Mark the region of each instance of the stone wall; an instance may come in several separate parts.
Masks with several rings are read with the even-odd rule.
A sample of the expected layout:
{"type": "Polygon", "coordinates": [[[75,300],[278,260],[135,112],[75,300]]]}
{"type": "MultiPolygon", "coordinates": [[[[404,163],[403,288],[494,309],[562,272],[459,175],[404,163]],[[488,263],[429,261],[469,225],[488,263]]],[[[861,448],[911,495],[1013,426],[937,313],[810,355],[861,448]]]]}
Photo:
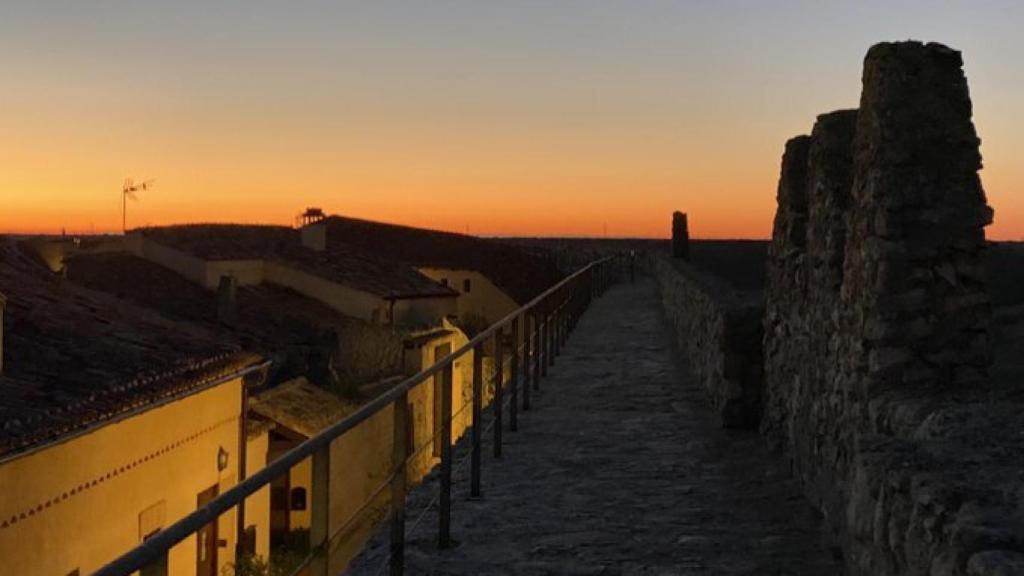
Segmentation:
{"type": "Polygon", "coordinates": [[[993,218],[978,177],[981,161],[960,53],[940,45],[905,42],[876,44],[865,57],[860,109],[820,115],[810,136],[800,136],[787,143],[778,192],[778,208],[769,256],[764,325],[765,402],[761,430],[791,457],[795,473],[841,537],[851,574],[995,575],[1024,573],[1024,401],[1009,399],[989,377],[991,307],[986,284],[984,228],[993,218]]]}
{"type": "Polygon", "coordinates": [[[693,372],[703,384],[715,409],[720,412],[723,426],[737,428],[756,428],[760,411],[762,378],[761,363],[761,319],[763,311],[761,293],[737,291],[722,280],[705,273],[679,259],[670,259],[662,255],[652,255],[647,266],[658,283],[666,314],[693,372]]]}

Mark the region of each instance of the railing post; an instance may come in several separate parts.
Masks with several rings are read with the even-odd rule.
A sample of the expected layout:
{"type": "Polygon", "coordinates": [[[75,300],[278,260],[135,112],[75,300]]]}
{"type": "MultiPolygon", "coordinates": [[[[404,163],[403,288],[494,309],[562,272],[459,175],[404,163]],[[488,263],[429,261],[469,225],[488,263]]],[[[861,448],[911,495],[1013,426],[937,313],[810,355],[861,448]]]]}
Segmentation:
{"type": "Polygon", "coordinates": [[[474,348],[472,384],[472,417],[471,440],[472,444],[471,461],[471,485],[470,496],[475,498],[481,495],[480,483],[482,418],[483,346],[478,344],[474,348]]]}
{"type": "Polygon", "coordinates": [[[401,576],[404,571],[405,517],[406,481],[406,463],[409,446],[408,441],[409,412],[408,407],[408,393],[405,392],[393,402],[393,441],[392,460],[393,474],[391,482],[390,572],[391,576],[401,576]]]}
{"type": "Polygon", "coordinates": [[[596,266],[589,269],[587,277],[587,286],[588,290],[587,295],[587,307],[589,307],[592,302],[594,298],[595,274],[596,266]]]}
{"type": "Polygon", "coordinates": [[[519,366],[519,346],[518,329],[519,317],[512,319],[510,340],[511,342],[510,389],[509,424],[510,431],[514,432],[518,430],[518,396],[519,384],[518,380],[519,366]]]}
{"type": "Polygon", "coordinates": [[[330,459],[330,443],[328,442],[312,456],[310,540],[310,547],[312,554],[310,569],[310,576],[327,576],[329,568],[329,533],[330,459]]]}
{"type": "Polygon", "coordinates": [[[533,347],[533,362],[534,366],[532,386],[534,390],[539,390],[540,381],[542,374],[542,354],[544,350],[541,339],[541,325],[543,316],[543,312],[537,311],[533,317],[534,342],[533,347]]]}
{"type": "Polygon", "coordinates": [[[566,342],[574,330],[578,312],[579,300],[579,291],[580,285],[579,278],[576,278],[570,286],[569,304],[568,309],[566,342]]]}
{"type": "Polygon", "coordinates": [[[494,397],[492,401],[493,405],[493,416],[494,444],[493,449],[495,458],[500,458],[502,450],[502,428],[503,404],[504,356],[505,348],[504,331],[502,327],[496,331],[494,338],[495,360],[495,372],[496,372],[494,397]]]}
{"type": "Polygon", "coordinates": [[[550,323],[549,306],[546,301],[542,313],[542,317],[540,335],[541,342],[540,343],[541,377],[547,377],[550,360],[549,333],[550,323]]]}
{"type": "Polygon", "coordinates": [[[163,550],[158,558],[154,560],[144,567],[139,572],[139,576],[168,576],[168,558],[169,550],[163,550]]]}
{"type": "Polygon", "coordinates": [[[557,332],[558,336],[557,341],[558,345],[557,352],[560,356],[564,343],[565,331],[565,320],[567,303],[563,295],[558,310],[558,322],[557,324],[558,328],[557,332]]]}
{"type": "Polygon", "coordinates": [[[563,346],[567,345],[569,337],[572,332],[575,313],[576,300],[575,281],[568,287],[568,292],[565,303],[564,327],[563,346]]]}
{"type": "Polygon", "coordinates": [[[554,327],[557,311],[552,305],[545,324],[545,331],[544,335],[545,345],[545,356],[546,362],[545,364],[544,375],[547,376],[547,366],[555,366],[555,346],[554,327]]]}
{"type": "Polygon", "coordinates": [[[562,337],[565,333],[563,322],[565,322],[565,301],[561,292],[565,290],[559,290],[558,299],[558,307],[555,308],[555,356],[562,356],[562,337]]]}
{"type": "Polygon", "coordinates": [[[451,487],[452,465],[451,443],[452,437],[452,383],[453,369],[451,363],[442,370],[441,385],[441,430],[439,440],[441,447],[439,510],[439,533],[438,542],[439,548],[445,549],[451,546],[450,520],[451,510],[451,487]]]}
{"type": "Polygon", "coordinates": [[[536,322],[536,316],[531,313],[524,314],[523,333],[524,348],[523,357],[523,386],[522,390],[523,398],[523,403],[522,407],[524,412],[530,410],[531,406],[531,361],[532,355],[536,353],[536,346],[532,339],[531,322],[536,322]]]}

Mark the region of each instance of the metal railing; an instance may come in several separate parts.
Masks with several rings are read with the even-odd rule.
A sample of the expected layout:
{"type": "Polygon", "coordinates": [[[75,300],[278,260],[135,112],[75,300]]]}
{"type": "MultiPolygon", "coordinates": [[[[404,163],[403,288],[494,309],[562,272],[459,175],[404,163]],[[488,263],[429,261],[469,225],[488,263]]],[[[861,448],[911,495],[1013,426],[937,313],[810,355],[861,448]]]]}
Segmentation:
{"type": "MultiPolygon", "coordinates": [[[[169,550],[230,510],[244,506],[245,499],[311,456],[312,462],[310,552],[300,567],[312,576],[327,576],[329,560],[328,548],[333,537],[329,530],[330,443],[391,405],[394,411],[391,473],[358,510],[367,509],[386,488],[390,488],[390,574],[402,574],[404,568],[405,516],[407,482],[406,470],[409,460],[423,448],[409,451],[408,393],[418,386],[439,376],[441,420],[439,438],[440,455],[438,507],[438,546],[444,548],[451,546],[452,437],[452,386],[454,361],[473,352],[471,418],[470,495],[481,496],[481,482],[484,348],[490,341],[493,346],[496,378],[491,406],[494,457],[501,457],[503,409],[508,406],[508,429],[517,432],[520,423],[519,412],[531,410],[531,387],[535,392],[578,320],[594,298],[612,284],[618,273],[613,256],[592,262],[468,341],[465,345],[360,407],[353,413],[305,441],[201,507],[95,572],[95,576],[127,576],[139,570],[145,576],[166,576],[169,550]],[[504,377],[505,352],[510,362],[508,382],[504,377]]],[[[347,525],[334,532],[337,536],[347,525]]]]}

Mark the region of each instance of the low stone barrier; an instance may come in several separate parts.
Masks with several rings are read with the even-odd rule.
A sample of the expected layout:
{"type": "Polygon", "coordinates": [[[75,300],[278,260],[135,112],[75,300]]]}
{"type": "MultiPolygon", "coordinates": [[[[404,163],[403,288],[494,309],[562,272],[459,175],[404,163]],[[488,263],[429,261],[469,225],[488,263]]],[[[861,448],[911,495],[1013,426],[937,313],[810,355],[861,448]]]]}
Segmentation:
{"type": "Polygon", "coordinates": [[[761,361],[762,319],[763,309],[761,292],[736,291],[725,281],[701,271],[681,260],[657,255],[650,258],[647,267],[658,283],[664,307],[679,346],[689,361],[691,370],[699,379],[708,393],[711,402],[721,416],[723,427],[752,428],[757,426],[760,411],[762,378],[761,361]]]}

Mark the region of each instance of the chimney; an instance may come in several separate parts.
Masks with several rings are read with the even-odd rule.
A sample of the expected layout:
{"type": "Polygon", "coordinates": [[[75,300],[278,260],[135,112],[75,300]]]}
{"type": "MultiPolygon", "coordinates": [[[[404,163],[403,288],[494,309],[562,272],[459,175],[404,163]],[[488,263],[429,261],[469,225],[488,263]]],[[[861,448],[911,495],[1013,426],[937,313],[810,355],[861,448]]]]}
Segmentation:
{"type": "Polygon", "coordinates": [[[0,375],[2,375],[4,370],[4,315],[6,303],[6,297],[0,292],[0,375]]]}
{"type": "Polygon", "coordinates": [[[301,230],[301,238],[303,246],[314,251],[321,252],[326,249],[327,226],[322,222],[304,225],[301,230]]]}
{"type": "Polygon", "coordinates": [[[673,213],[672,226],[672,257],[685,260],[689,260],[689,242],[687,214],[677,211],[673,213]]]}
{"type": "Polygon", "coordinates": [[[218,297],[217,320],[225,324],[232,325],[237,321],[237,279],[233,276],[225,275],[220,277],[217,293],[218,297]]]}

